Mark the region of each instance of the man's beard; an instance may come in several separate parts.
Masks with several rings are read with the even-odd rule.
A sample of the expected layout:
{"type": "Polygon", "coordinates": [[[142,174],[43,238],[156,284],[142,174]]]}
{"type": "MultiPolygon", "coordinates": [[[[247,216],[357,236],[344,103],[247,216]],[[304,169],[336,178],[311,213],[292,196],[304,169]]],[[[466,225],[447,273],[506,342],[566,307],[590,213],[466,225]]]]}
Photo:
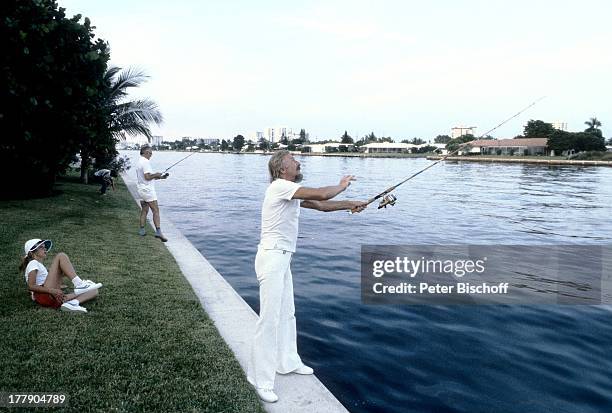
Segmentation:
{"type": "Polygon", "coordinates": [[[300,183],[303,179],[303,175],[301,172],[299,173],[295,176],[294,182],[296,183],[300,183]]]}

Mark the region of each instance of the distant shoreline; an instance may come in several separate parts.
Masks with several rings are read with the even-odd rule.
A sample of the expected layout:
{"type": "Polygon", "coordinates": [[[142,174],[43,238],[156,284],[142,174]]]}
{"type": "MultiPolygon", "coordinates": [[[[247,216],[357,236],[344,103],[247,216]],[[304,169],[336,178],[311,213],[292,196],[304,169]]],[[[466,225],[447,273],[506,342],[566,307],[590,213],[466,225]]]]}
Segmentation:
{"type": "MultiPolygon", "coordinates": [[[[579,160],[557,159],[550,157],[545,157],[531,158],[515,156],[513,157],[493,157],[471,156],[454,156],[446,158],[447,161],[487,162],[512,163],[522,163],[548,165],[569,165],[592,166],[612,166],[612,161],[584,160],[579,160]]],[[[439,160],[444,157],[437,155],[435,156],[427,156],[427,160],[439,160]]]]}
{"type": "MultiPolygon", "coordinates": [[[[432,153],[413,154],[405,153],[370,153],[348,152],[314,153],[291,151],[291,153],[295,155],[312,156],[335,157],[375,158],[426,158],[432,156],[432,153]]],[[[275,151],[265,152],[252,152],[208,151],[199,152],[201,151],[178,150],[163,150],[157,152],[194,152],[210,154],[225,154],[248,155],[272,155],[275,151]]]]}
{"type": "MultiPolygon", "coordinates": [[[[536,156],[532,157],[526,156],[477,156],[453,156],[446,158],[446,161],[488,162],[509,163],[521,163],[547,165],[568,165],[591,166],[612,166],[612,161],[588,160],[569,160],[562,157],[536,156]]],[[[356,152],[306,153],[293,151],[291,154],[305,156],[339,157],[360,158],[410,158],[414,159],[441,160],[444,156],[430,153],[417,154],[401,153],[366,153],[356,152]]],[[[257,152],[203,151],[205,152],[196,151],[200,153],[211,154],[261,155],[271,155],[275,152],[257,152]]],[[[196,152],[187,150],[164,150],[158,152],[196,152]]]]}

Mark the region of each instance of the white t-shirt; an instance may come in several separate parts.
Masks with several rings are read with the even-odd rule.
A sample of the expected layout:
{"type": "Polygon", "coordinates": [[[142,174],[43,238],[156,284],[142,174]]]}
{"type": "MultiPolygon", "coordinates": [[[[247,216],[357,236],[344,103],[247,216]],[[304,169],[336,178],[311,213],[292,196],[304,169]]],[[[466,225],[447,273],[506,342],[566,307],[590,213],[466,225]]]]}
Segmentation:
{"type": "Polygon", "coordinates": [[[36,277],[36,285],[43,285],[48,275],[48,272],[46,268],[43,264],[36,260],[31,260],[28,264],[25,270],[25,277],[26,285],[28,282],[28,274],[34,270],[38,270],[36,277]]]}
{"type": "Polygon", "coordinates": [[[100,169],[93,174],[98,177],[103,177],[107,178],[111,176],[111,171],[107,169],[100,169]]]}
{"type": "Polygon", "coordinates": [[[264,249],[277,249],[295,252],[298,230],[298,221],[300,213],[300,200],[291,198],[300,187],[297,183],[282,179],[275,179],[266,190],[262,208],[261,231],[261,240],[259,246],[264,249]]]}
{"type": "Polygon", "coordinates": [[[141,156],[138,162],[136,169],[137,180],[138,186],[143,186],[147,187],[154,188],[154,180],[146,180],[145,175],[147,173],[153,174],[153,170],[149,160],[143,156],[141,156]]]}

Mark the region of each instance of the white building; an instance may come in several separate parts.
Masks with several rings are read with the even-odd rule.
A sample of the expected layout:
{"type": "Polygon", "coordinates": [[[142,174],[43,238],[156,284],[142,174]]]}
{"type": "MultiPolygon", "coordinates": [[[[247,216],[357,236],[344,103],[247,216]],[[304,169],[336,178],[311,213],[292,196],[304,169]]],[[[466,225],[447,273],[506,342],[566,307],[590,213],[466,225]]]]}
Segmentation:
{"type": "Polygon", "coordinates": [[[367,153],[405,153],[410,152],[412,148],[417,148],[420,146],[406,143],[384,142],[374,142],[362,146],[366,154],[367,153]]]}
{"type": "Polygon", "coordinates": [[[428,145],[436,147],[440,154],[442,155],[446,155],[448,152],[448,150],[446,148],[446,144],[434,143],[428,145]]]}
{"type": "Polygon", "coordinates": [[[552,122],[553,129],[554,128],[558,130],[566,131],[568,130],[567,123],[565,122],[552,122]]]}
{"type": "Polygon", "coordinates": [[[477,127],[474,126],[470,127],[460,126],[455,127],[451,128],[451,138],[454,139],[462,136],[469,135],[476,136],[475,131],[477,127]]]}
{"type": "Polygon", "coordinates": [[[315,153],[325,153],[326,151],[326,144],[309,144],[304,146],[308,152],[315,153]]]}
{"type": "Polygon", "coordinates": [[[316,153],[339,152],[341,146],[346,147],[346,150],[343,149],[343,151],[354,151],[354,144],[346,144],[335,142],[328,142],[330,143],[318,144],[308,144],[303,146],[307,152],[316,153]]]}
{"type": "Polygon", "coordinates": [[[276,127],[269,127],[265,129],[264,133],[264,137],[271,143],[277,142],[281,140],[283,136],[290,140],[295,139],[293,129],[285,126],[278,126],[276,127]]]}
{"type": "Polygon", "coordinates": [[[151,145],[154,146],[159,146],[162,144],[163,140],[163,136],[157,135],[156,136],[152,136],[151,141],[151,145]]]}
{"type": "Polygon", "coordinates": [[[264,137],[271,143],[277,142],[279,138],[280,140],[280,137],[276,135],[276,131],[275,128],[271,127],[265,129],[264,137]]]}

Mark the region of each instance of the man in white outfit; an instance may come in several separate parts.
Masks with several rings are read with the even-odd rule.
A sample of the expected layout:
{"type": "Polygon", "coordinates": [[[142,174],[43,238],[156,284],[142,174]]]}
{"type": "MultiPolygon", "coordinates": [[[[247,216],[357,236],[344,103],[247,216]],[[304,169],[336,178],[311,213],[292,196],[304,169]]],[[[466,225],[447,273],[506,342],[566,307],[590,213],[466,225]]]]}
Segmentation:
{"type": "Polygon", "coordinates": [[[276,402],[278,398],[273,389],[276,372],[284,374],[294,373],[306,375],[313,374],[313,369],[303,364],[297,351],[296,336],[296,326],[292,279],[290,267],[291,259],[296,247],[300,206],[325,212],[342,210],[361,211],[368,205],[363,201],[329,201],[347,188],[355,178],[351,175],[344,176],[338,185],[319,188],[305,188],[297,183],[301,181],[300,164],[288,151],[277,151],[269,161],[269,170],[271,177],[271,183],[266,191],[262,209],[261,238],[255,262],[255,268],[260,288],[260,313],[255,332],[249,369],[248,380],[256,389],[258,395],[264,402],[276,402]]]}
{"type": "Polygon", "coordinates": [[[155,237],[166,243],[167,238],[162,234],[160,224],[160,216],[156,193],[154,184],[154,180],[162,179],[166,179],[169,174],[160,172],[154,173],[150,161],[153,152],[151,146],[147,145],[143,145],[140,149],[140,157],[136,169],[138,194],[141,199],[140,204],[141,204],[140,225],[139,233],[142,237],[146,235],[145,224],[146,226],[146,217],[150,208],[153,213],[153,220],[156,230],[155,237]]]}

